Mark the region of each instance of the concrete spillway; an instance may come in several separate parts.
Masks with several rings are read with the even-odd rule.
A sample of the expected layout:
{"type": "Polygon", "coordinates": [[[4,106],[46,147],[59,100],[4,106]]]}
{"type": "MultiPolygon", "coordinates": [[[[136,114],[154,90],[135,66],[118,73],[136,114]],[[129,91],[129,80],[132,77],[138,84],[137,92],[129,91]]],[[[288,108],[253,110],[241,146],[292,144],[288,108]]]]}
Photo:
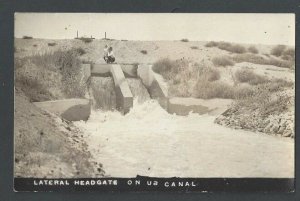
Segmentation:
{"type": "Polygon", "coordinates": [[[151,98],[157,99],[161,106],[167,110],[167,106],[168,102],[167,93],[166,87],[163,86],[162,81],[159,76],[152,71],[151,65],[133,65],[125,64],[127,65],[111,64],[84,64],[82,66],[85,72],[85,76],[92,77],[92,79],[95,77],[107,77],[111,76],[113,80],[115,89],[114,90],[116,102],[116,107],[120,112],[124,114],[128,113],[133,106],[133,100],[135,92],[131,91],[137,89],[132,84],[130,88],[126,78],[136,78],[140,79],[143,84],[146,88],[151,98]]]}

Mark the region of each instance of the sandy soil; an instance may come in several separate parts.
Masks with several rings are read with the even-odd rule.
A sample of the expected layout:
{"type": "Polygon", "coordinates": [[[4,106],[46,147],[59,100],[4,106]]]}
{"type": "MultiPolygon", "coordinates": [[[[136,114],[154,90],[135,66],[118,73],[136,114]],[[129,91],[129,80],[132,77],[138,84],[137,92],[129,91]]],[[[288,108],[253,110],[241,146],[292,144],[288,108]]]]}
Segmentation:
{"type": "Polygon", "coordinates": [[[16,88],[15,95],[14,134],[15,162],[14,172],[16,177],[58,178],[79,177],[90,177],[103,176],[101,165],[91,160],[91,155],[87,149],[87,144],[81,139],[84,134],[70,122],[62,121],[58,116],[49,113],[40,109],[33,104],[29,102],[28,98],[20,91],[16,88]]]}
{"type": "MultiPolygon", "coordinates": [[[[181,59],[183,58],[188,59],[194,62],[211,61],[213,57],[224,55],[228,56],[233,54],[215,47],[209,48],[205,47],[207,42],[203,41],[192,41],[188,42],[174,41],[121,41],[117,40],[109,41],[101,40],[97,39],[90,43],[85,43],[79,40],[61,40],[39,39],[15,39],[15,57],[22,57],[34,54],[41,54],[45,52],[54,51],[59,49],[64,50],[82,47],[87,52],[82,57],[82,59],[99,63],[104,63],[102,57],[105,44],[113,47],[116,58],[116,62],[121,63],[153,63],[160,58],[165,57],[172,59],[181,59]],[[48,46],[48,43],[56,43],[56,46],[48,46]],[[142,54],[140,50],[146,50],[148,54],[142,54]],[[192,49],[193,46],[197,47],[199,49],[192,49]]],[[[263,45],[256,45],[261,54],[269,54],[270,50],[273,46],[263,45]]],[[[250,46],[249,44],[243,44],[246,48],[250,46]]]]}
{"type": "Polygon", "coordinates": [[[216,116],[191,114],[185,117],[167,114],[154,100],[140,105],[136,104],[129,114],[123,116],[116,112],[103,112],[99,111],[93,112],[90,118],[87,122],[78,122],[74,123],[87,134],[83,139],[89,144],[88,148],[94,159],[102,163],[107,175],[118,177],[135,177],[136,175],[166,177],[274,177],[278,178],[283,177],[294,177],[294,143],[292,139],[287,139],[251,132],[226,128],[213,123],[216,116]]]}

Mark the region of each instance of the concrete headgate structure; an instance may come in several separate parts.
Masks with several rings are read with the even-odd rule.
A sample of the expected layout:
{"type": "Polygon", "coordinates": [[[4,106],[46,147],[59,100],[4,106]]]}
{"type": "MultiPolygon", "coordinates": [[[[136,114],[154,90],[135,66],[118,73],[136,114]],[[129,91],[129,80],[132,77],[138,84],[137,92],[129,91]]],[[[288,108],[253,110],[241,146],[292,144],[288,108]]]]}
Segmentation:
{"type": "Polygon", "coordinates": [[[125,77],[140,78],[147,89],[151,98],[158,100],[161,106],[167,110],[168,106],[167,87],[163,85],[163,80],[156,74],[152,70],[151,65],[143,65],[121,64],[82,64],[82,68],[84,69],[84,74],[87,80],[91,76],[105,77],[112,76],[115,86],[116,100],[117,108],[120,112],[124,114],[128,113],[133,106],[133,96],[128,84],[125,77]]]}
{"type": "MultiPolygon", "coordinates": [[[[133,106],[133,95],[125,78],[136,78],[140,79],[148,91],[151,98],[157,100],[163,109],[172,114],[174,113],[178,115],[188,115],[190,111],[200,114],[216,111],[216,108],[211,103],[204,100],[192,98],[182,98],[178,97],[168,98],[168,88],[161,75],[155,73],[152,69],[152,65],[144,64],[139,65],[127,64],[82,64],[82,68],[84,73],[84,80],[86,81],[94,76],[106,77],[111,76],[115,85],[116,103],[117,109],[123,114],[128,113],[133,106]]],[[[65,100],[60,100],[40,102],[35,102],[34,104],[42,109],[56,114],[69,121],[87,120],[89,118],[91,111],[91,99],[63,99],[65,100]]],[[[229,104],[228,101],[223,101],[225,105],[229,104]]],[[[221,100],[215,100],[219,102],[221,100]]]]}

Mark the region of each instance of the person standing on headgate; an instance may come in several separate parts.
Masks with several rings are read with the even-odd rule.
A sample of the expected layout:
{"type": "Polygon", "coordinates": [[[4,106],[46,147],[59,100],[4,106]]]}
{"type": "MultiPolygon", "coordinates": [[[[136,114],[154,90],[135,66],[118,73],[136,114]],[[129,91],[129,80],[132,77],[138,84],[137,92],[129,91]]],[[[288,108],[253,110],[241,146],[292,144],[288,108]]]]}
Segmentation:
{"type": "Polygon", "coordinates": [[[115,57],[113,52],[113,48],[111,47],[109,47],[108,50],[108,56],[107,63],[113,63],[115,61],[115,57]]]}
{"type": "Polygon", "coordinates": [[[105,61],[106,63],[108,59],[108,48],[109,50],[107,43],[104,48],[103,57],[103,58],[105,61]]]}

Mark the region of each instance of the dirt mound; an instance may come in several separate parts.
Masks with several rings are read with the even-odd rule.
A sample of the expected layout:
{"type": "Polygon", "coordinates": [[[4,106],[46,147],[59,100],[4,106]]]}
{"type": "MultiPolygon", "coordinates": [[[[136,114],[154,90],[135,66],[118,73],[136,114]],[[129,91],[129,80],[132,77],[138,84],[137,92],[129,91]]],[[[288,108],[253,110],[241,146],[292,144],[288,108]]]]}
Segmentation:
{"type": "Polygon", "coordinates": [[[61,120],[59,117],[41,110],[29,102],[28,98],[20,90],[16,89],[15,96],[15,114],[14,118],[15,122],[14,128],[15,144],[15,177],[38,177],[42,178],[77,177],[100,177],[104,175],[104,171],[101,169],[102,165],[90,160],[91,155],[87,150],[87,144],[82,141],[83,133],[78,130],[72,123],[61,120]]]}

